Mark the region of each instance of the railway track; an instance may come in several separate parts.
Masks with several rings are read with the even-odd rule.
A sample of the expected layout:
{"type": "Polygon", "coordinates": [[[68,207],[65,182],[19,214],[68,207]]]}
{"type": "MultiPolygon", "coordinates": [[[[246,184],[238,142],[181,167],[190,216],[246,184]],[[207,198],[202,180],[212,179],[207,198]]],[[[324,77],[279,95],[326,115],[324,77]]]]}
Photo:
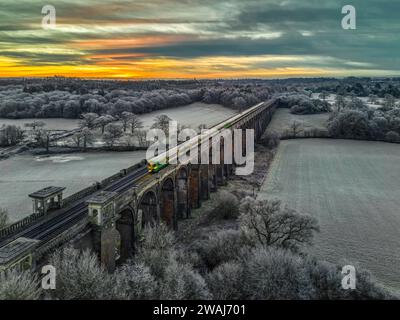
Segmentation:
{"type": "MultiPolygon", "coordinates": [[[[0,248],[12,241],[20,237],[23,237],[32,239],[41,240],[41,246],[57,235],[68,229],[78,222],[86,217],[88,211],[87,204],[84,202],[89,198],[87,197],[80,200],[65,211],[58,214],[54,214],[50,217],[40,220],[36,223],[4,240],[0,244],[0,248]]],[[[101,191],[123,192],[128,189],[139,179],[148,173],[146,167],[144,167],[131,173],[110,185],[105,188],[98,190],[101,191]]]]}

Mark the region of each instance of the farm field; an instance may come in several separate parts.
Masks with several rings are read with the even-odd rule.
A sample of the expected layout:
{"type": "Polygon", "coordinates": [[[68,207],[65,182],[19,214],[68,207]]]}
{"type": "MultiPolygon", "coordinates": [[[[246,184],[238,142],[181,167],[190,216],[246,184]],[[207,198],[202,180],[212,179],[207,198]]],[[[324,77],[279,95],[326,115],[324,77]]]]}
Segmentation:
{"type": "MultiPolygon", "coordinates": [[[[160,110],[140,115],[139,116],[143,123],[145,129],[150,127],[153,123],[155,117],[164,113],[174,120],[183,125],[191,126],[195,129],[200,124],[213,125],[237,113],[233,110],[217,104],[208,104],[197,102],[189,105],[160,110]]],[[[79,119],[49,118],[51,119],[8,119],[0,118],[0,125],[15,125],[23,127],[25,123],[31,122],[34,120],[38,120],[42,121],[46,124],[45,128],[51,130],[71,130],[77,128],[79,125],[79,119]]]]}
{"type": "Polygon", "coordinates": [[[32,207],[31,200],[27,195],[47,186],[60,186],[65,187],[64,196],[65,197],[89,186],[93,183],[101,180],[116,173],[120,170],[128,167],[140,161],[145,158],[145,151],[136,151],[134,152],[111,152],[77,153],[60,155],[44,156],[18,155],[0,162],[0,207],[7,208],[11,221],[17,221],[32,213],[32,207]]]}
{"type": "Polygon", "coordinates": [[[273,117],[266,131],[267,134],[274,131],[282,135],[285,131],[293,121],[297,121],[301,123],[303,129],[310,129],[315,128],[323,130],[327,128],[326,123],[329,117],[329,113],[314,114],[308,115],[298,115],[290,113],[290,108],[278,108],[275,112],[273,117]]]}
{"type": "Polygon", "coordinates": [[[301,213],[307,213],[319,219],[321,231],[316,237],[312,251],[320,258],[333,262],[347,264],[352,263],[369,269],[379,282],[389,287],[400,289],[400,196],[400,146],[390,143],[343,140],[317,139],[297,139],[282,141],[266,180],[260,191],[258,199],[279,198],[285,204],[301,213]]]}

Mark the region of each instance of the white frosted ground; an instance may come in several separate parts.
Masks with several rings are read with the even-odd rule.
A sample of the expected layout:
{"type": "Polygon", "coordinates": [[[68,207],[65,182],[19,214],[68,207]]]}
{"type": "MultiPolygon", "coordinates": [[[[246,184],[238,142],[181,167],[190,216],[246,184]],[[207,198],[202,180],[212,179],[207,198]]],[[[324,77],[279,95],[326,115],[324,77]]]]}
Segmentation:
{"type": "Polygon", "coordinates": [[[301,213],[309,213],[320,221],[321,232],[316,237],[314,251],[319,257],[332,262],[342,262],[346,259],[370,270],[377,279],[387,286],[400,289],[400,169],[400,145],[377,142],[325,139],[299,139],[282,141],[267,178],[261,190],[259,198],[279,198],[285,204],[301,213]]]}

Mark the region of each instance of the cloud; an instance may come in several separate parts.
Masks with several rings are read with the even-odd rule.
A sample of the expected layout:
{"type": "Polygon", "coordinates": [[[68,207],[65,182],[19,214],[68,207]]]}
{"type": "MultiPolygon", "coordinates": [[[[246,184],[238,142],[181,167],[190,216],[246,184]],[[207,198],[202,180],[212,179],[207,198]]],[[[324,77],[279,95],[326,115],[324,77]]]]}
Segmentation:
{"type": "Polygon", "coordinates": [[[400,2],[396,0],[353,0],[352,4],[357,8],[357,30],[343,30],[340,23],[342,18],[341,9],[348,2],[332,0],[250,0],[246,1],[236,0],[217,1],[211,0],[88,0],[84,2],[76,0],[55,0],[52,4],[57,8],[57,30],[43,30],[40,25],[42,0],[3,0],[0,4],[0,60],[13,62],[0,64],[0,74],[6,76],[14,73],[15,65],[24,66],[24,70],[35,70],[35,74],[57,72],[56,68],[67,74],[79,74],[78,66],[82,67],[82,76],[88,69],[91,76],[97,72],[103,76],[125,76],[134,75],[157,77],[150,67],[159,72],[158,77],[180,76],[191,77],[198,75],[238,76],[240,71],[244,75],[270,76],[274,71],[278,77],[286,72],[288,76],[302,72],[306,75],[313,74],[333,75],[364,74],[394,74],[400,70],[398,13],[400,9],[400,2]],[[199,67],[193,67],[192,63],[198,63],[199,67]],[[206,67],[209,71],[202,71],[201,67],[206,67]],[[213,65],[217,61],[225,62],[213,65]],[[43,65],[43,71],[37,71],[43,65]]]}

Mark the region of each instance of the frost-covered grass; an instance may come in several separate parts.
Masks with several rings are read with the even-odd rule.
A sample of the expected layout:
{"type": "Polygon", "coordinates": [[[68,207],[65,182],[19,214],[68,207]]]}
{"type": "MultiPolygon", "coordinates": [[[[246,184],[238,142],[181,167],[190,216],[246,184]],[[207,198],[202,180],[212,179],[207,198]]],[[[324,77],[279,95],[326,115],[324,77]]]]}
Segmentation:
{"type": "Polygon", "coordinates": [[[57,118],[45,119],[8,119],[0,118],[0,126],[4,124],[5,125],[14,125],[22,127],[24,127],[25,123],[27,123],[35,121],[41,121],[45,123],[46,124],[43,128],[50,130],[71,130],[76,128],[79,127],[79,120],[77,119],[61,119],[57,118]]]}
{"type": "Polygon", "coordinates": [[[283,140],[259,196],[259,199],[277,197],[290,207],[302,213],[309,213],[319,220],[321,232],[316,237],[314,250],[317,256],[332,262],[337,262],[345,259],[355,262],[370,270],[378,280],[389,287],[400,288],[400,239],[399,235],[400,225],[400,172],[399,168],[400,156],[400,146],[387,143],[359,141],[312,139],[283,140]]]}
{"type": "Polygon", "coordinates": [[[329,117],[329,113],[314,114],[308,115],[298,115],[290,113],[290,108],[278,108],[274,114],[273,118],[266,131],[267,134],[274,131],[280,134],[284,134],[290,125],[295,121],[300,122],[301,124],[301,128],[304,130],[314,129],[325,130],[327,129],[326,123],[329,117]]]}
{"type": "Polygon", "coordinates": [[[141,151],[134,152],[110,152],[78,153],[59,155],[53,155],[49,157],[43,156],[19,155],[0,161],[0,207],[7,208],[9,213],[10,221],[16,221],[32,213],[32,205],[28,194],[50,185],[67,187],[63,196],[67,196],[87,187],[96,181],[100,181],[103,179],[116,173],[120,170],[128,167],[136,163],[145,158],[145,152],[141,151]]]}

